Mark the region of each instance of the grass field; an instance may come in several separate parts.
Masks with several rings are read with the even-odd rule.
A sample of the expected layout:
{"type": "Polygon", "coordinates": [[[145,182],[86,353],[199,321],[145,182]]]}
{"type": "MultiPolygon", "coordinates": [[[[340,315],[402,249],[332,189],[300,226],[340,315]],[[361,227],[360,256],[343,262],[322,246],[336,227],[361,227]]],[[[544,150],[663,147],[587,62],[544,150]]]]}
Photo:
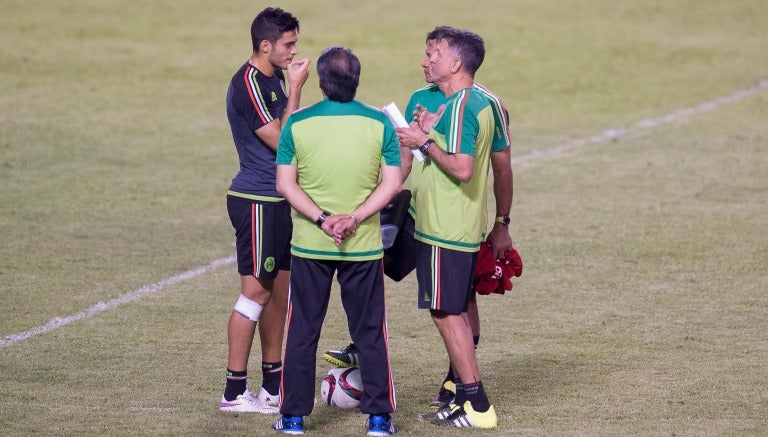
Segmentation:
{"type": "MultiPolygon", "coordinates": [[[[766,435],[768,422],[768,85],[768,12],[764,0],[638,1],[576,0],[559,2],[484,0],[421,5],[403,1],[354,2],[280,2],[301,19],[300,54],[315,60],[323,48],[336,43],[353,48],[364,65],[358,98],[378,107],[395,100],[403,108],[411,91],[423,84],[420,64],[425,33],[440,23],[469,28],[486,37],[487,57],[476,78],[502,96],[510,112],[516,163],[512,233],[519,240],[526,271],[507,295],[480,298],[483,329],[478,355],[485,385],[500,416],[499,429],[472,434],[564,436],[622,435],[766,435]],[[622,136],[561,151],[557,146],[597,136],[609,129],[627,129],[622,136]],[[698,106],[743,90],[751,91],[706,107],[698,106]],[[679,114],[653,126],[640,123],[670,114],[679,114]]],[[[0,435],[269,435],[274,417],[220,414],[215,408],[224,383],[227,319],[240,286],[232,263],[182,281],[161,282],[233,255],[233,234],[225,211],[225,191],[238,166],[223,107],[229,77],[250,54],[249,23],[265,3],[190,1],[2,0],[0,19],[0,421],[0,435]],[[167,284],[133,301],[20,340],[20,335],[154,284],[167,284]]],[[[395,419],[402,436],[435,435],[436,429],[415,419],[433,394],[448,364],[439,337],[427,315],[415,309],[415,277],[388,283],[388,312],[398,405],[395,419]]],[[[308,435],[364,435],[362,415],[319,405],[309,420],[308,435]]],[[[321,349],[346,345],[348,338],[336,295],[320,343],[321,349]]],[[[303,92],[304,105],[320,98],[315,74],[303,92]]],[[[251,364],[252,386],[259,378],[257,349],[251,364]]],[[[439,430],[442,435],[464,435],[466,431],[439,430]]],[[[318,358],[319,376],[329,367],[318,358]]]]}

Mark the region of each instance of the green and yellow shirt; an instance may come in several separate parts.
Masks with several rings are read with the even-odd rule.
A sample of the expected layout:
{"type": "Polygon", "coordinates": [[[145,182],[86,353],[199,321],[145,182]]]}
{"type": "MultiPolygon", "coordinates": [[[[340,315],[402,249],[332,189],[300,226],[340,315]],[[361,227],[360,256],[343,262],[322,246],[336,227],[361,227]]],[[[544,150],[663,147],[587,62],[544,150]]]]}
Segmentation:
{"type": "MultiPolygon", "coordinates": [[[[492,152],[499,152],[510,146],[509,123],[507,111],[500,99],[488,89],[479,83],[474,83],[473,87],[487,98],[492,106],[495,122],[492,152]]],[[[440,106],[446,103],[448,99],[436,85],[430,84],[413,92],[406,107],[404,116],[410,122],[413,118],[413,114],[419,104],[429,112],[436,113],[440,106]]],[[[409,184],[414,195],[423,164],[414,159],[409,177],[409,184]]],[[[412,197],[408,212],[415,218],[415,197],[412,197]]]]}
{"type": "Polygon", "coordinates": [[[448,98],[444,112],[429,134],[439,148],[450,154],[468,154],[474,157],[473,177],[469,182],[463,183],[446,172],[429,159],[425,161],[415,190],[416,228],[415,238],[425,243],[458,251],[476,252],[485,236],[487,209],[487,179],[490,162],[490,155],[497,133],[496,126],[497,115],[488,97],[475,87],[462,89],[448,98]]]}
{"type": "MultiPolygon", "coordinates": [[[[296,165],[299,185],[320,208],[333,214],[350,213],[366,199],[378,185],[381,165],[400,166],[399,144],[393,126],[385,114],[380,110],[357,101],[343,103],[326,99],[291,114],[282,130],[277,151],[276,164],[281,165],[296,165]]],[[[339,246],[310,219],[302,215],[295,217],[291,248],[292,254],[304,258],[361,261],[382,258],[383,248],[380,234],[379,213],[361,222],[353,236],[349,237],[339,246]]]]}

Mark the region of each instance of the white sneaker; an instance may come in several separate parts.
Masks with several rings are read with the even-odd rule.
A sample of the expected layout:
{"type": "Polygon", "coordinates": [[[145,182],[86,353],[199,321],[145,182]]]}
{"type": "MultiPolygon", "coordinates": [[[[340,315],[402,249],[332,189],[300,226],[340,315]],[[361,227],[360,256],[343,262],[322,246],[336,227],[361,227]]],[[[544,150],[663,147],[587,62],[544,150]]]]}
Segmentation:
{"type": "Polygon", "coordinates": [[[280,396],[270,396],[265,389],[261,388],[258,396],[254,398],[250,391],[246,389],[244,393],[237,396],[233,401],[227,401],[222,394],[219,410],[225,412],[250,412],[268,414],[279,413],[279,406],[280,396]]]}
{"type": "Polygon", "coordinates": [[[253,397],[252,393],[251,396],[254,402],[258,405],[261,410],[258,412],[270,414],[273,413],[278,413],[281,400],[280,394],[276,395],[272,395],[267,392],[263,387],[261,387],[257,396],[253,397]]]}

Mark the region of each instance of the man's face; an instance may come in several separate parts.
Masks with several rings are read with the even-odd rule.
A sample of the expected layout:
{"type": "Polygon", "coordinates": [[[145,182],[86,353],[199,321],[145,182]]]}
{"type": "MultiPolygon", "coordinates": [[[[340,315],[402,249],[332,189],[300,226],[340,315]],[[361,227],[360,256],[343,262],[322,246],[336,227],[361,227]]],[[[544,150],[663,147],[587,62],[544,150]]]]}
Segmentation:
{"type": "Polygon", "coordinates": [[[280,38],[273,44],[271,44],[271,49],[269,53],[269,60],[275,67],[285,70],[298,52],[297,47],[298,34],[294,31],[290,31],[288,32],[284,32],[280,38]]]}
{"type": "Polygon", "coordinates": [[[421,64],[424,72],[426,82],[431,83],[434,81],[431,66],[431,61],[432,55],[435,50],[435,47],[437,43],[436,40],[429,40],[426,45],[425,56],[421,64]]]}
{"type": "Polygon", "coordinates": [[[432,83],[438,83],[442,80],[451,76],[453,68],[458,59],[454,52],[450,48],[446,40],[442,39],[433,43],[432,47],[428,44],[426,56],[422,65],[424,69],[426,81],[432,83]]]}

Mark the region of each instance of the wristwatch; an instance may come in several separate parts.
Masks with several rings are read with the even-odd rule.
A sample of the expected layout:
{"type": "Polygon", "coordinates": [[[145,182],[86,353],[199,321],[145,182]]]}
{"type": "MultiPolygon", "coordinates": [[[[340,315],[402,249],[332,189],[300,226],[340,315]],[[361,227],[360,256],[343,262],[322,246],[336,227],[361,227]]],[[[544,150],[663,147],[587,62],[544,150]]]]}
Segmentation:
{"type": "Polygon", "coordinates": [[[510,222],[510,217],[507,215],[503,216],[498,216],[495,218],[495,222],[498,223],[502,224],[504,226],[508,226],[510,222]]]}
{"type": "Polygon", "coordinates": [[[322,212],[316,220],[315,222],[318,227],[322,228],[322,226],[325,221],[328,217],[332,215],[332,214],[326,211],[322,211],[322,212]]]}
{"type": "Polygon", "coordinates": [[[421,153],[426,157],[428,156],[428,151],[430,147],[434,142],[435,141],[430,138],[423,144],[418,148],[421,153]]]}

